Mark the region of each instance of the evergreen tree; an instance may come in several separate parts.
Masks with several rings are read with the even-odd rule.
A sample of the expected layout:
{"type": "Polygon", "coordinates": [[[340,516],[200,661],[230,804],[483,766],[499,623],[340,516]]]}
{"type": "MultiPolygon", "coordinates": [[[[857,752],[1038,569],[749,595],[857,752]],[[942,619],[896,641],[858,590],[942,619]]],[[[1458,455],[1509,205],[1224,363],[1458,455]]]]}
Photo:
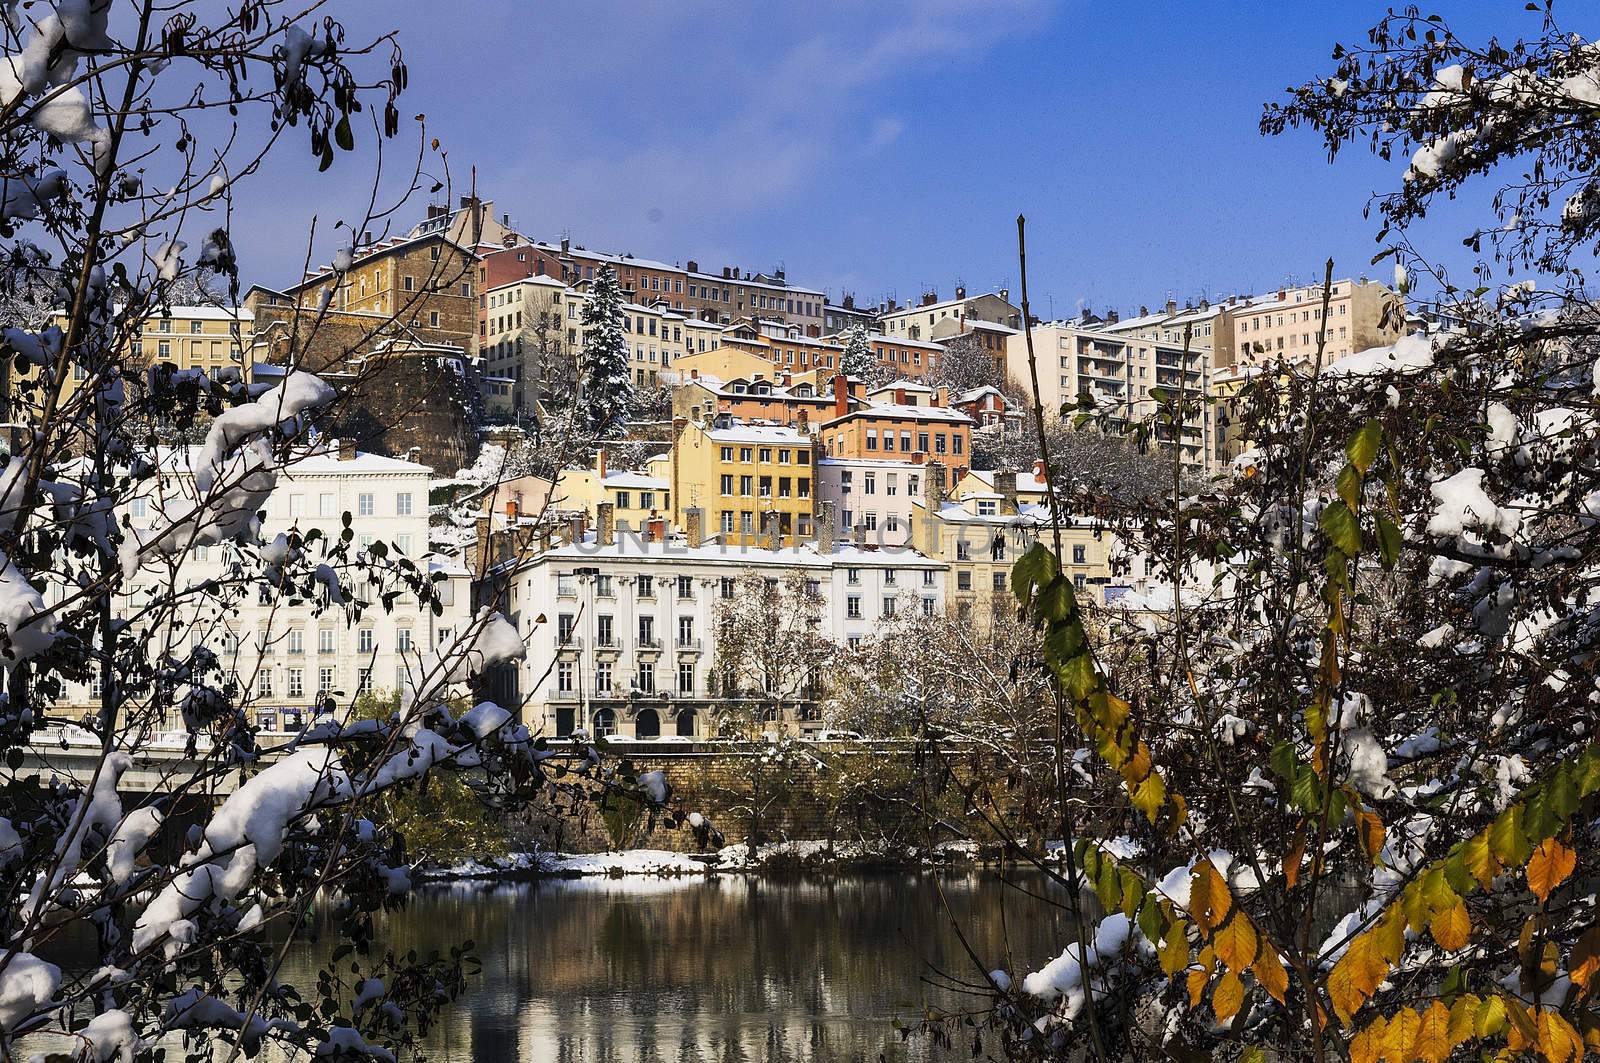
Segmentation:
{"type": "Polygon", "coordinates": [[[858,324],[850,331],[848,340],[840,361],[840,371],[847,376],[866,378],[873,374],[876,364],[866,328],[858,324]]]}
{"type": "Polygon", "coordinates": [[[613,268],[604,265],[598,272],[582,315],[585,350],[578,418],[586,432],[598,440],[618,438],[623,435],[633,400],[633,387],[629,371],[627,347],[623,334],[622,296],[613,268]]]}

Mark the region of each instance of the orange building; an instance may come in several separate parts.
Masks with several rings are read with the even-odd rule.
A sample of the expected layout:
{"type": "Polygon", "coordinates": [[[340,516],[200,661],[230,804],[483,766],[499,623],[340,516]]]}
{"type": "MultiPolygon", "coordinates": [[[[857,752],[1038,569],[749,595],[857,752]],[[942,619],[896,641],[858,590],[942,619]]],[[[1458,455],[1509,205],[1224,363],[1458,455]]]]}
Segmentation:
{"type": "Polygon", "coordinates": [[[965,468],[970,460],[972,420],[966,414],[942,404],[938,396],[930,406],[908,403],[904,389],[894,389],[892,402],[865,402],[852,409],[845,377],[834,377],[835,404],[832,418],[821,424],[819,436],[827,456],[835,458],[869,458],[912,462],[937,461],[956,468],[965,468]]]}

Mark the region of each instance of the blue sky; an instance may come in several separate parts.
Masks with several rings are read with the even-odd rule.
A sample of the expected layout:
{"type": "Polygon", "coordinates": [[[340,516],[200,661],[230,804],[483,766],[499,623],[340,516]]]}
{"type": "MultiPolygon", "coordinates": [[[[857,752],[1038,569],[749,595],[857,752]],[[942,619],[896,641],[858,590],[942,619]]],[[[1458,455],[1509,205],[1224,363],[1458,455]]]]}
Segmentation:
{"type": "MultiPolygon", "coordinates": [[[[412,74],[402,113],[423,113],[448,152],[458,189],[475,165],[479,190],[525,232],[648,257],[765,271],[782,264],[792,281],[873,301],[886,294],[913,300],[925,284],[948,296],[958,280],[973,290],[1016,285],[1015,215],[1028,214],[1034,313],[1064,317],[1085,302],[1098,310],[1269,289],[1290,278],[1311,281],[1331,253],[1341,274],[1390,272],[1369,266],[1376,226],[1362,215],[1372,191],[1393,187],[1403,167],[1348,150],[1331,167],[1316,135],[1305,131],[1267,140],[1256,131],[1262,102],[1327,69],[1332,42],[1356,40],[1382,11],[1381,3],[1276,4],[1204,2],[1089,3],[1078,0],[878,0],[785,5],[599,0],[560,5],[474,0],[447,20],[435,5],[353,0],[335,7],[355,36],[397,28],[412,74]]],[[[361,207],[368,157],[347,157],[318,179],[297,146],[267,172],[273,195],[252,199],[239,215],[249,278],[270,283],[298,272],[311,212],[320,224],[361,207]]],[[[1446,12],[1467,35],[1536,31],[1520,4],[1451,3],[1446,12]]],[[[1432,244],[1443,257],[1459,254],[1459,236],[1449,227],[1432,244]]]]}

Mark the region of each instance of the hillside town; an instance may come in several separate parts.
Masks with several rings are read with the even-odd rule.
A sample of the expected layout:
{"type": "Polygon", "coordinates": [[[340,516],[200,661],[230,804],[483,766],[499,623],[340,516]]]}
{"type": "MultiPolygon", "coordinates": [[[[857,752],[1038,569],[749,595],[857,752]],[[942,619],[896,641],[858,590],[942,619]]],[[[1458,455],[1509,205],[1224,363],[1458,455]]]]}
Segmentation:
{"type": "MultiPolygon", "coordinates": [[[[1060,535],[1063,567],[1086,600],[1116,613],[1146,609],[1164,593],[1149,561],[1122,547],[1090,502],[1072,513],[1049,505],[1043,466],[1032,446],[1030,341],[1045,418],[1067,425],[1080,407],[1110,410],[1110,419],[1082,431],[1113,436],[1151,418],[1168,395],[1187,396],[1182,427],[1162,426],[1142,445],[1146,462],[1202,483],[1250,448],[1230,420],[1230,397],[1263,365],[1330,363],[1438,324],[1404,313],[1400,293],[1365,277],[1291,289],[1206,303],[1029,323],[1007,289],[864,306],[772,273],[683,265],[528,238],[474,196],[434,207],[405,235],[353,247],[345,260],[277,288],[251,285],[240,305],[171,305],[134,326],[125,357],[162,375],[239,373],[249,383],[273,383],[293,360],[349,394],[338,424],[290,466],[263,506],[263,533],[336,533],[346,513],[361,551],[378,542],[428,565],[443,611],[412,602],[343,631],[313,603],[248,602],[222,635],[237,688],[250,693],[254,725],[267,732],[300,730],[336,698],[401,691],[416,663],[485,605],[499,602],[535,653],[491,687],[537,734],[714,739],[741,688],[718,653],[718,608],[756,571],[773,587],[795,576],[817,597],[819,630],[837,648],[855,647],[901,610],[973,623],[1013,606],[1010,567],[1035,542],[1060,535]],[[623,359],[623,413],[601,432],[577,430],[597,343],[615,346],[623,359]]],[[[819,675],[807,677],[774,725],[798,734],[824,732],[819,675]]],[[[135,496],[126,511],[136,527],[162,507],[135,496]]],[[[193,468],[194,448],[174,448],[168,458],[177,474],[193,468]]],[[[87,705],[100,694],[91,682],[65,695],[87,705]]]]}

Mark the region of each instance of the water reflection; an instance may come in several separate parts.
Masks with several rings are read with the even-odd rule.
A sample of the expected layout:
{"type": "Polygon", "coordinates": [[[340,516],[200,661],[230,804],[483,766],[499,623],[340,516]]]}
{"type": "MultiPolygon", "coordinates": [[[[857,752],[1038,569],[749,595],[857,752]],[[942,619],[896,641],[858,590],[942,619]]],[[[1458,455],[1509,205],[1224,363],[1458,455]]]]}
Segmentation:
{"type": "MultiPolygon", "coordinates": [[[[427,889],[379,935],[399,948],[441,949],[467,938],[475,939],[485,970],[428,1046],[433,1057],[453,1063],[521,1060],[596,1063],[607,1061],[756,1061],[778,1063],[966,1058],[967,1050],[939,1052],[921,1038],[904,1045],[892,1026],[893,1016],[914,1019],[927,1001],[955,1005],[961,998],[924,982],[931,965],[971,978],[976,975],[938,899],[940,884],[979,955],[1003,963],[1010,945],[1012,969],[1033,969],[1060,951],[1071,927],[1064,910],[1008,887],[993,873],[856,876],[841,879],[565,880],[488,887],[456,886],[427,889]]],[[[322,945],[306,944],[289,959],[289,980],[308,982],[322,945]]],[[[1035,876],[1022,885],[1059,900],[1061,896],[1035,876]]]]}

